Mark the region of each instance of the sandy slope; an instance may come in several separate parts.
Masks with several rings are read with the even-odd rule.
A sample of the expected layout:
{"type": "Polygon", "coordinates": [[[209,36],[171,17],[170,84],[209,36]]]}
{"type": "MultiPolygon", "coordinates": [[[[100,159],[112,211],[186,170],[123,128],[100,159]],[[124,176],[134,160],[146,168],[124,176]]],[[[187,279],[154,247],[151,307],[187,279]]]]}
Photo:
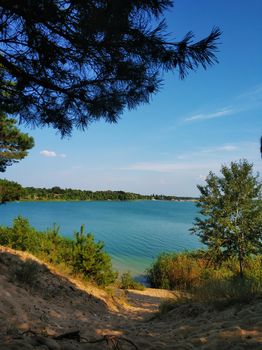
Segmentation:
{"type": "Polygon", "coordinates": [[[239,305],[220,311],[216,311],[206,306],[196,305],[183,305],[161,317],[156,315],[159,304],[164,298],[174,298],[175,294],[164,290],[148,289],[142,292],[138,291],[112,291],[110,296],[104,291],[90,285],[86,286],[78,281],[66,278],[38,263],[38,271],[36,280],[26,283],[18,282],[15,272],[22,266],[24,259],[35,259],[28,254],[15,252],[6,248],[0,248],[0,349],[34,349],[57,350],[82,349],[144,349],[226,349],[262,349],[262,301],[256,300],[247,305],[239,305]],[[54,339],[55,336],[73,331],[80,331],[81,342],[70,339],[54,339]]]}

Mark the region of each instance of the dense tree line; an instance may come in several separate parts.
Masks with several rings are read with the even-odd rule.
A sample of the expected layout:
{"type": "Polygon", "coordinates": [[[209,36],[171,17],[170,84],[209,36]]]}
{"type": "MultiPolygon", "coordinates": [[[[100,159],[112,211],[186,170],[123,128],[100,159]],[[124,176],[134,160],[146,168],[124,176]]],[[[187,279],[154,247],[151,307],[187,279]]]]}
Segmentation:
{"type": "Polygon", "coordinates": [[[92,201],[101,200],[153,200],[151,199],[160,200],[189,200],[194,198],[188,197],[181,197],[161,195],[143,195],[135,193],[120,191],[95,191],[75,189],[69,189],[71,188],[64,189],[57,186],[50,188],[44,188],[24,187],[19,200],[88,200],[92,201]]]}
{"type": "Polygon", "coordinates": [[[31,201],[71,201],[78,200],[89,201],[112,200],[178,200],[196,200],[196,198],[190,197],[182,197],[151,194],[153,195],[143,195],[135,193],[120,191],[94,191],[66,188],[68,189],[63,189],[57,186],[50,188],[45,188],[23,187],[15,182],[4,179],[0,179],[0,203],[4,203],[10,201],[20,200],[31,201]]]}
{"type": "Polygon", "coordinates": [[[146,199],[150,196],[143,196],[138,194],[121,191],[95,191],[95,192],[88,190],[73,189],[67,188],[68,189],[63,189],[57,186],[50,188],[40,188],[28,187],[24,188],[22,194],[21,199],[28,200],[123,200],[146,199]]]}

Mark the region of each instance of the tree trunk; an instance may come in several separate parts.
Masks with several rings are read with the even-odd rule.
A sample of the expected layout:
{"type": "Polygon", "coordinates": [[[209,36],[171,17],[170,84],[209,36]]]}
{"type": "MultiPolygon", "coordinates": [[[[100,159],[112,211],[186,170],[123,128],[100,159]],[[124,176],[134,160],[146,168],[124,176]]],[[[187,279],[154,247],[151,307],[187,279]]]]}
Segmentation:
{"type": "Polygon", "coordinates": [[[244,277],[243,270],[243,253],[240,248],[239,252],[238,257],[239,262],[239,266],[240,270],[239,271],[239,275],[242,281],[244,277]]]}

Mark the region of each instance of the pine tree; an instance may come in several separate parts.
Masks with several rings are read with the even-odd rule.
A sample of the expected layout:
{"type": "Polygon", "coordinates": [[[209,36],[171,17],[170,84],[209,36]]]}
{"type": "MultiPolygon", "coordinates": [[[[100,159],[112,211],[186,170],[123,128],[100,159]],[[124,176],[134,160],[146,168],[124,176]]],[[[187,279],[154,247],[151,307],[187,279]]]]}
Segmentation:
{"type": "Polygon", "coordinates": [[[11,201],[19,200],[22,194],[22,190],[23,190],[21,185],[15,182],[6,180],[7,179],[0,179],[0,204],[2,204],[11,201]]]}
{"type": "Polygon", "coordinates": [[[7,166],[9,166],[18,161],[24,158],[28,153],[27,151],[34,146],[34,141],[32,137],[28,136],[28,134],[23,133],[15,126],[16,122],[15,119],[7,118],[5,114],[0,114],[0,172],[4,172],[7,166]]]}
{"type": "Polygon", "coordinates": [[[103,251],[104,247],[104,242],[95,242],[93,234],[85,234],[84,229],[84,225],[82,225],[79,232],[74,233],[73,249],[72,260],[72,266],[75,273],[81,273],[88,278],[95,281],[98,285],[107,285],[115,281],[117,275],[112,269],[112,265],[110,256],[103,251]]]}
{"type": "Polygon", "coordinates": [[[94,0],[90,1],[76,0],[35,0],[13,1],[1,0],[0,5],[0,43],[1,47],[0,60],[0,103],[5,112],[17,114],[22,121],[35,125],[51,125],[63,134],[70,134],[73,127],[86,128],[91,122],[102,118],[108,122],[116,122],[126,108],[131,109],[142,103],[148,103],[150,96],[160,88],[162,71],[178,70],[180,77],[184,78],[190,70],[194,70],[200,66],[206,67],[217,61],[215,56],[216,42],[220,35],[219,29],[215,27],[207,37],[197,42],[193,42],[193,32],[187,33],[182,40],[176,42],[168,39],[165,21],[162,19],[164,11],[172,6],[173,1],[169,0],[146,1],[142,0],[94,0]]]}

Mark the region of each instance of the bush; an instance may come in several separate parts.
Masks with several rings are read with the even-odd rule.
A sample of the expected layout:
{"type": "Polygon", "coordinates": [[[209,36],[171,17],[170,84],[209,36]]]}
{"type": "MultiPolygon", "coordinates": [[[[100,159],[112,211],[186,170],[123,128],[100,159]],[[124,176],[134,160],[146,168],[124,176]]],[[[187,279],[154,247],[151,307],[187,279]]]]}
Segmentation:
{"type": "Polygon", "coordinates": [[[111,257],[103,251],[105,245],[101,242],[96,243],[92,234],[85,234],[83,225],[79,232],[75,232],[73,240],[59,236],[59,227],[55,226],[45,232],[40,232],[31,227],[27,219],[20,217],[13,220],[13,227],[0,227],[0,244],[19,250],[30,252],[50,263],[58,265],[58,264],[65,265],[74,273],[78,273],[100,285],[105,286],[115,281],[117,277],[117,273],[112,270],[111,257]]]}
{"type": "Polygon", "coordinates": [[[40,242],[40,237],[37,233],[29,224],[28,220],[20,216],[14,219],[12,228],[4,227],[0,227],[0,244],[5,245],[18,250],[25,251],[29,251],[33,253],[37,253],[39,248],[40,242]]]}
{"type": "Polygon", "coordinates": [[[73,246],[74,242],[67,238],[61,237],[59,233],[60,229],[59,226],[54,225],[53,228],[49,229],[41,235],[40,252],[40,256],[44,259],[50,263],[57,265],[65,263],[68,265],[72,265],[72,256],[73,246]]]}
{"type": "Polygon", "coordinates": [[[203,266],[206,262],[204,260],[202,256],[204,254],[200,251],[189,253],[190,252],[179,253],[164,253],[159,255],[147,272],[147,277],[152,287],[158,288],[171,289],[187,289],[199,284],[201,279],[201,274],[203,270],[203,266]]]}
{"type": "Polygon", "coordinates": [[[72,266],[75,273],[81,273],[85,276],[95,281],[99,285],[107,285],[112,283],[116,280],[117,274],[114,272],[112,270],[111,258],[103,251],[104,243],[102,242],[95,243],[93,234],[84,234],[84,226],[82,225],[79,232],[75,232],[74,235],[73,253],[72,260],[72,266]]]}
{"type": "Polygon", "coordinates": [[[183,290],[186,292],[181,294],[176,300],[167,301],[161,306],[160,310],[165,312],[175,307],[179,304],[190,301],[194,301],[204,303],[209,303],[214,306],[221,307],[227,306],[236,303],[248,302],[253,298],[262,295],[262,256],[250,256],[246,261],[244,279],[239,278],[239,266],[236,258],[232,258],[222,262],[219,266],[210,265],[207,252],[201,251],[193,252],[161,254],[152,265],[148,272],[148,278],[153,287],[183,290]]]}
{"type": "Polygon", "coordinates": [[[125,289],[141,290],[141,291],[145,289],[144,285],[140,283],[135,280],[134,280],[129,271],[127,272],[122,274],[121,278],[120,287],[121,289],[125,289]]]}

